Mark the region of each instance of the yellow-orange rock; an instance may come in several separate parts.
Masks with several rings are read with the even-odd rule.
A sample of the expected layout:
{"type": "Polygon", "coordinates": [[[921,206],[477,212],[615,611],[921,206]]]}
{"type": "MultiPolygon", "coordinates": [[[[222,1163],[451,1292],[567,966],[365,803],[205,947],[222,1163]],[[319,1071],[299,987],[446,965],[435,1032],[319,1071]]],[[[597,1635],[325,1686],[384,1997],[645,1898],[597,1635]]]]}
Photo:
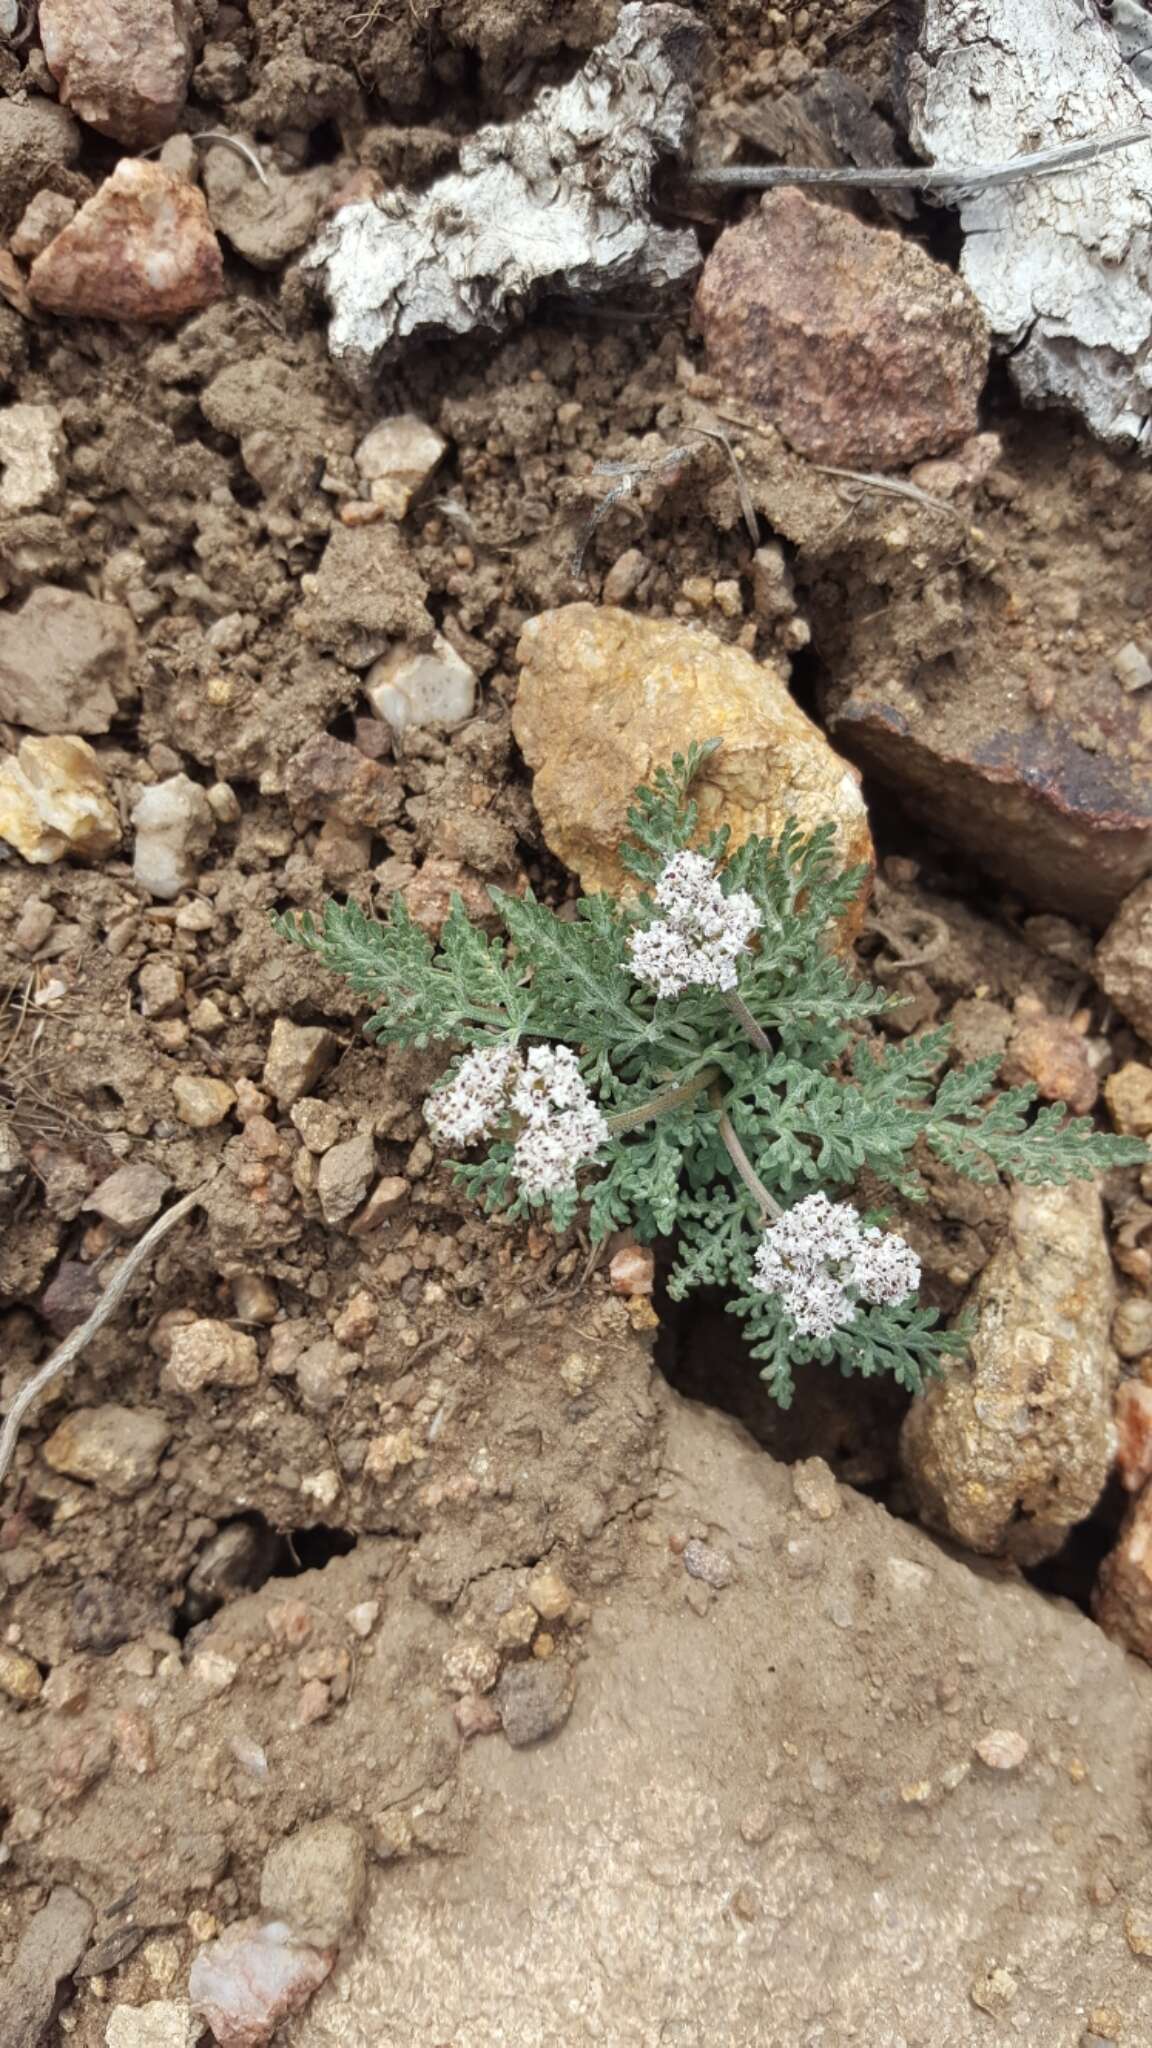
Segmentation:
{"type": "Polygon", "coordinates": [[[124,158],[93,196],[34,261],[28,278],[33,301],[44,310],[70,316],[146,322],[171,320],[210,304],[224,294],[222,256],[200,191],[153,161],[124,158]]]}
{"type": "Polygon", "coordinates": [[[737,845],[753,833],[775,835],[792,815],[807,832],[830,820],[837,824],[839,850],[845,865],[872,864],[873,852],[858,772],[833,752],[823,735],[790,698],[783,669],[681,622],[640,617],[620,609],[578,603],[542,614],[525,625],[518,651],[523,670],[512,725],[534,778],[534,796],[548,845],[579,877],[585,891],[618,891],[628,884],[617,855],[634,789],[693,742],[719,737],[724,744],[705,764],[693,788],[704,830],[727,822],[737,845]]]}
{"type": "Polygon", "coordinates": [[[58,736],[24,738],[16,754],[0,762],[0,834],[31,864],[48,864],[70,855],[95,860],[115,850],[121,839],[120,819],[109,795],[99,757],[82,737],[58,736]]]}

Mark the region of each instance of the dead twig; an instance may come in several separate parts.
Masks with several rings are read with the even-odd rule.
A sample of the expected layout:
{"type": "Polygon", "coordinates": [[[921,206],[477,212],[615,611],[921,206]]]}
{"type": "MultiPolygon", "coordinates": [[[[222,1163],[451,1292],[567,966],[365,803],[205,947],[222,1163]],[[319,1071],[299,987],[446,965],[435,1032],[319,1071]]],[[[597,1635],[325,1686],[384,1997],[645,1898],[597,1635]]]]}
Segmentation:
{"type": "Polygon", "coordinates": [[[784,186],[848,187],[872,190],[907,188],[942,195],[957,195],[1031,179],[1057,175],[1081,165],[1094,163],[1107,154],[1152,140],[1152,126],[1144,125],[1106,135],[1036,151],[999,163],[958,168],[939,166],[879,167],[866,169],[738,165],[696,165],[689,174],[692,184],[740,190],[766,190],[784,186]]]}
{"type": "Polygon", "coordinates": [[[159,1243],[192,1208],[202,1203],[209,1183],[204,1183],[165,1212],[133,1247],[114,1274],[105,1293],[85,1322],[69,1335],[16,1394],[0,1432],[0,1483],[2,1487],[12,1462],[24,1417],[46,1388],[68,1371],[88,1344],[113,1315],[142,1267],[148,1262],[159,1243]]]}
{"type": "Polygon", "coordinates": [[[948,502],[927,492],[909,481],[893,478],[883,475],[816,463],[811,466],[821,474],[849,481],[881,493],[902,497],[928,508],[942,511],[962,524],[968,525],[967,516],[948,502]]]}
{"type": "MultiPolygon", "coordinates": [[[[694,451],[689,441],[661,452],[653,458],[628,462],[601,461],[593,466],[592,474],[617,479],[597,505],[583,529],[571,559],[571,570],[574,575],[581,576],[588,547],[596,531],[613,506],[635,493],[645,481],[692,458],[694,451]]],[[[709,439],[723,447],[734,476],[743,519],[754,549],[759,545],[759,525],[756,511],[736,451],[722,426],[708,427],[700,425],[686,429],[691,437],[709,439]]]]}
{"type": "Polygon", "coordinates": [[[260,161],[251,147],[240,139],[222,131],[205,131],[191,137],[196,146],[212,144],[224,147],[242,158],[250,167],[266,190],[271,191],[270,182],[260,161]]]}

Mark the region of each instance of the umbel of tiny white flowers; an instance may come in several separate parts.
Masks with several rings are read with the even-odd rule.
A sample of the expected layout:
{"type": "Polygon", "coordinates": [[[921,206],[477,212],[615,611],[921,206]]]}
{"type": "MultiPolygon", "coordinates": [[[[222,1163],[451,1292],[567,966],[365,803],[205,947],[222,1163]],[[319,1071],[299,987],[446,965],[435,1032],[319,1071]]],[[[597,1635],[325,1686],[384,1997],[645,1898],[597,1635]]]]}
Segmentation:
{"type": "Polygon", "coordinates": [[[819,1192],[792,1206],[765,1232],[755,1255],[752,1283],[760,1292],[779,1296],[798,1333],[821,1338],[854,1322],[858,1298],[876,1304],[895,1305],[916,1291],[920,1280],[920,1261],[903,1238],[863,1226],[856,1211],[848,1204],[834,1204],[819,1192]]]}
{"type": "Polygon", "coordinates": [[[569,1048],[543,1046],[531,1048],[512,1093],[512,1107],[526,1121],[513,1150],[512,1171],[526,1194],[538,1196],[556,1195],[574,1187],[578,1166],[590,1159],[609,1138],[608,1126],[580,1074],[577,1059],[569,1048]]]}
{"type": "Polygon", "coordinates": [[[667,916],[630,935],[629,948],[633,972],[662,998],[675,996],[691,985],[702,985],[729,992],[738,985],[738,960],[763,920],[754,899],[743,890],[725,896],[714,864],[698,853],[683,849],[667,861],[654,890],[655,900],[667,916]]]}
{"type": "Polygon", "coordinates": [[[520,1055],[514,1047],[500,1046],[476,1051],[463,1057],[452,1079],[429,1096],[425,1104],[425,1120],[438,1144],[464,1148],[492,1132],[508,1113],[510,1091],[521,1067],[520,1055]]]}
{"type": "Polygon", "coordinates": [[[525,1193],[534,1196],[556,1195],[575,1187],[577,1169],[597,1152],[609,1135],[607,1124],[582,1078],[576,1056],[567,1047],[538,1046],[524,1057],[513,1047],[498,1047],[475,1052],[464,1057],[451,1080],[426,1100],[425,1118],[436,1141],[444,1145],[467,1146],[495,1131],[512,1113],[523,1121],[513,1149],[512,1171],[525,1193]]]}

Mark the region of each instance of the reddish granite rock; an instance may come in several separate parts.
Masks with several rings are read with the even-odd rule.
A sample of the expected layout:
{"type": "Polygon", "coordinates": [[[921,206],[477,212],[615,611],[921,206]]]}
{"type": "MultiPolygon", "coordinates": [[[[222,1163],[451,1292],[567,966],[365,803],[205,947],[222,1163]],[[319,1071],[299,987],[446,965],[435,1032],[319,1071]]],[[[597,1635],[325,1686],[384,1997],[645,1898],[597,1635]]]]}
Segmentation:
{"type": "Polygon", "coordinates": [[[1096,1619],[1107,1634],[1137,1654],[1152,1661],[1152,1486],[1146,1484],[1126,1516],[1116,1544],[1102,1567],[1093,1606],[1096,1619]]]}
{"type": "MultiPolygon", "coordinates": [[[[1096,953],[1095,976],[1102,991],[1145,1040],[1152,1041],[1152,880],[1143,881],[1121,904],[1096,953]]],[[[1116,1121],[1121,1102],[1127,1097],[1127,1129],[1138,1129],[1138,1124],[1132,1120],[1136,1102],[1146,1095],[1139,1076],[1125,1068],[1112,1080],[1108,1099],[1116,1121]],[[1122,1079],[1128,1084],[1121,1090],[1122,1079]]]]}
{"type": "Polygon", "coordinates": [[[1131,1379],[1123,1381],[1117,1391],[1115,1414],[1118,1441],[1117,1468],[1125,1490],[1139,1493],[1152,1475],[1152,1387],[1139,1380],[1131,1379]]]}
{"type": "Polygon", "coordinates": [[[59,86],[61,99],[89,126],[133,148],[162,142],[174,130],[184,105],[193,59],[191,0],[40,0],[38,24],[47,65],[59,86]]]}
{"type": "Polygon", "coordinates": [[[404,791],[393,766],[370,759],[355,746],[326,734],[318,734],[304,745],[288,763],[285,779],[286,796],[293,811],[301,820],[328,819],[378,832],[400,815],[404,791]]]}
{"type": "Polygon", "coordinates": [[[973,433],[988,360],[988,334],[977,301],[960,278],[907,239],[791,190],[766,194],[757,213],[723,232],[707,262],[696,295],[696,313],[707,347],[708,367],[728,389],[769,420],[798,452],[822,462],[883,470],[941,453],[973,433]]]}
{"type": "Polygon", "coordinates": [[[31,296],[40,308],[68,316],[165,322],[205,306],[224,295],[222,257],[200,191],[153,162],[124,158],[92,198],[34,262],[28,279],[31,296]]]}
{"type": "Polygon", "coordinates": [[[1001,1069],[1001,1078],[1008,1087],[1033,1083],[1043,1101],[1062,1102],[1075,1114],[1085,1114],[1094,1107],[1100,1089],[1086,1037],[1070,1019],[1045,1014],[1041,1004],[1029,1005],[1021,1002],[1001,1069]]]}

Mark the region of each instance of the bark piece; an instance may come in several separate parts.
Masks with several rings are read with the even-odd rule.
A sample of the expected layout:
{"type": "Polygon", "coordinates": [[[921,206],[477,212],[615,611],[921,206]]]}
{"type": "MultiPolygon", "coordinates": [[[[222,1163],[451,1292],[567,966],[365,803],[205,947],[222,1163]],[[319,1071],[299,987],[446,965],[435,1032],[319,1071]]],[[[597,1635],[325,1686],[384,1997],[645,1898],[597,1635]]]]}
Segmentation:
{"type": "Polygon", "coordinates": [[[650,179],[659,153],[682,154],[693,129],[693,101],[688,81],[703,37],[701,23],[677,6],[628,4],[621,10],[615,32],[567,85],[544,91],[526,115],[506,126],[487,126],[460,147],[460,168],[425,191],[354,200],[340,209],[305,259],[305,267],[322,281],[332,312],[329,349],[350,377],[364,383],[378,362],[422,334],[459,334],[502,325],[511,308],[546,290],[573,297],[637,287],[654,292],[690,276],[700,261],[694,233],[653,226],[647,211],[650,179]]]}
{"type": "MultiPolygon", "coordinates": [[[[970,195],[960,205],[965,241],[960,270],[983,308],[994,336],[1011,355],[1012,376],[1026,401],[1071,406],[1104,441],[1147,443],[1152,411],[1152,247],[1147,226],[1152,197],[1152,148],[1139,144],[1062,175],[1024,180],[970,195]]],[[[1000,0],[994,11],[965,0],[927,0],[918,51],[909,64],[910,139],[927,160],[949,167],[1003,161],[1035,149],[1134,128],[1148,118],[1148,99],[1098,8],[1081,0],[1000,0]]]]}

